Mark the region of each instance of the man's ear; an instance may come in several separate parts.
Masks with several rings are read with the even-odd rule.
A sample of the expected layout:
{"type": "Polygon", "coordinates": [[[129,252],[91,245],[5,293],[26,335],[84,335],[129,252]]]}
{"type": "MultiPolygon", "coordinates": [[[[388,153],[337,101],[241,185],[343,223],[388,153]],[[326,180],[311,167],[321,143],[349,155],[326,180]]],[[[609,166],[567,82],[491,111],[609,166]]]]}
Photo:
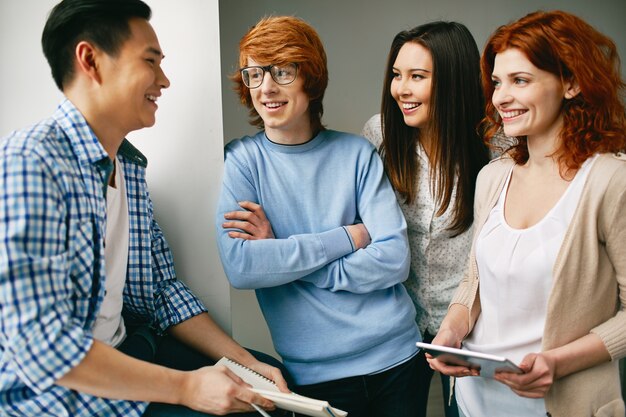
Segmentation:
{"type": "Polygon", "coordinates": [[[99,50],[90,43],[86,41],[81,41],[76,45],[75,54],[77,70],[90,78],[99,84],[101,80],[98,65],[98,56],[100,55],[99,50]]]}
{"type": "Polygon", "coordinates": [[[564,94],[564,98],[568,100],[573,98],[577,96],[580,92],[580,88],[578,83],[573,79],[568,81],[564,84],[565,90],[564,94]]]}

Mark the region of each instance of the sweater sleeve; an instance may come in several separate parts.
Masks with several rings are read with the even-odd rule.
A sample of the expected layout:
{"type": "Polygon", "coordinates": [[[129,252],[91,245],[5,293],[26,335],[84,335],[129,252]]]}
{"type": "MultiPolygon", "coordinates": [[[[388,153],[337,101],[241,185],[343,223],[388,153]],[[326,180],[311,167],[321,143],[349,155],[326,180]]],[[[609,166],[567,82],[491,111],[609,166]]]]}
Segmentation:
{"type": "Polygon", "coordinates": [[[356,293],[366,293],[391,287],[407,279],[410,265],[410,255],[407,234],[407,226],[393,190],[384,172],[383,163],[373,147],[363,164],[357,188],[358,198],[358,213],[371,238],[371,243],[366,247],[336,260],[325,267],[307,276],[303,280],[322,288],[326,288],[332,291],[346,291],[356,293]]]}
{"type": "Polygon", "coordinates": [[[216,225],[219,253],[226,274],[230,282],[235,288],[248,289],[268,288],[288,283],[299,279],[325,266],[329,263],[353,251],[352,243],[344,228],[340,227],[320,233],[292,235],[284,239],[246,240],[229,238],[228,231],[221,226],[224,221],[223,213],[240,210],[239,201],[260,201],[252,179],[252,175],[244,160],[231,152],[226,155],[223,184],[217,210],[216,225]]]}
{"type": "Polygon", "coordinates": [[[623,209],[626,205],[626,163],[613,179],[611,186],[605,195],[599,221],[599,226],[606,236],[605,247],[609,260],[613,267],[618,288],[619,302],[620,306],[615,316],[591,330],[602,339],[613,360],[626,357],[626,250],[624,244],[626,240],[626,217],[623,213],[623,209]]]}

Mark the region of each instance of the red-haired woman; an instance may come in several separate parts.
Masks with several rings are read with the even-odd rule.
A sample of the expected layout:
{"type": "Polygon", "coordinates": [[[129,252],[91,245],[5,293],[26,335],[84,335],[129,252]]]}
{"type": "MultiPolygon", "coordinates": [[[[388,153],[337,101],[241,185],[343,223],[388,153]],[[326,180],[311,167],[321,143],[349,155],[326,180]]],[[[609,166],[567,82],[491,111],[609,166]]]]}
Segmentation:
{"type": "Polygon", "coordinates": [[[481,61],[485,97],[492,97],[486,109],[487,140],[499,130],[520,140],[506,155],[485,167],[478,176],[475,203],[475,231],[468,272],[457,291],[448,312],[433,343],[464,348],[509,357],[518,363],[524,374],[497,373],[494,379],[480,377],[477,371],[429,358],[432,369],[461,378],[456,381],[456,394],[461,413],[467,416],[503,415],[514,416],[624,416],[624,404],[620,390],[618,360],[626,355],[626,234],[626,158],[622,153],[626,147],[626,114],[620,96],[626,87],[619,74],[619,59],[613,42],[576,16],[558,11],[536,12],[497,30],[489,39],[481,61]]]}
{"type": "MultiPolygon", "coordinates": [[[[447,307],[464,273],[465,264],[471,245],[475,182],[479,171],[489,160],[488,149],[482,142],[477,127],[484,115],[484,100],[480,79],[480,54],[469,28],[458,22],[434,21],[398,33],[393,39],[388,57],[383,87],[381,113],[371,117],[365,125],[362,134],[378,148],[386,170],[407,222],[411,256],[411,266],[405,286],[413,301],[417,312],[416,319],[424,341],[431,342],[447,312],[447,307]]],[[[420,351],[417,370],[419,380],[417,417],[426,417],[430,383],[434,373],[428,366],[424,354],[420,351]]],[[[450,395],[450,377],[442,376],[445,417],[458,417],[456,401],[450,395]]]]}

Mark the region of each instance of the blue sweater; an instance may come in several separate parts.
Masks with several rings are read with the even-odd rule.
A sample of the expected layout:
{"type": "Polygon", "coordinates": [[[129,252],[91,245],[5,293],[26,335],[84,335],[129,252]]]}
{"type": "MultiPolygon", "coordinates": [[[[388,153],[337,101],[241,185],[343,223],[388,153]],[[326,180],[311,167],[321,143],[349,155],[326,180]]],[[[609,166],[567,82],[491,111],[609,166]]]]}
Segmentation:
{"type": "Polygon", "coordinates": [[[269,327],[275,347],[298,385],[309,384],[382,371],[416,354],[415,342],[421,339],[415,323],[415,309],[402,283],[407,278],[410,261],[405,221],[375,148],[363,138],[345,133],[326,130],[305,144],[289,146],[276,144],[268,140],[263,132],[231,142],[225,149],[225,172],[216,221],[221,260],[229,280],[235,288],[255,289],[259,303],[269,327]],[[241,209],[237,203],[246,200],[262,204],[277,239],[247,240],[230,238],[222,226],[224,213],[241,209]],[[354,251],[351,239],[344,226],[363,221],[373,240],[365,249],[354,251]]]}

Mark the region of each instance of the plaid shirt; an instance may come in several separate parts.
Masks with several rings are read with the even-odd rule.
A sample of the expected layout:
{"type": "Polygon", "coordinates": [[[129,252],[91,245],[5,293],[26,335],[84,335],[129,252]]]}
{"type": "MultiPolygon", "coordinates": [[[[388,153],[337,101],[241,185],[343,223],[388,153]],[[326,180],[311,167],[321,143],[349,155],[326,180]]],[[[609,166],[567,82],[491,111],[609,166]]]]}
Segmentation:
{"type": "MultiPolygon", "coordinates": [[[[104,296],[104,237],[106,217],[106,182],[112,167],[111,161],[80,112],[66,99],[59,106],[53,117],[27,129],[15,132],[0,143],[0,415],[41,416],[140,416],[146,408],[146,403],[103,399],[69,390],[54,383],[82,361],[93,342],[92,328],[104,296]]],[[[118,153],[126,182],[130,229],[127,277],[124,292],[124,316],[147,322],[160,331],[205,311],[204,307],[175,276],[171,252],[154,217],[145,179],[146,158],[125,140],[118,153]]]]}

